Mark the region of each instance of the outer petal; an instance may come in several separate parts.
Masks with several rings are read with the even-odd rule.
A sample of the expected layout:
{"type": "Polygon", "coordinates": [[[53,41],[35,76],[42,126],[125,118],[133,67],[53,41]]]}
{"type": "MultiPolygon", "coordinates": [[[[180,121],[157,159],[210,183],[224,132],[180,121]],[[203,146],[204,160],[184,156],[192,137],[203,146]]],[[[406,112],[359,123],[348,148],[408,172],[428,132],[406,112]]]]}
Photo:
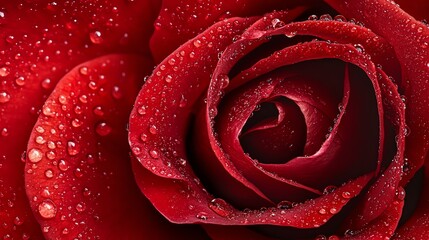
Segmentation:
{"type": "Polygon", "coordinates": [[[0,188],[3,192],[0,196],[0,222],[4,223],[0,229],[0,236],[16,238],[40,238],[41,233],[38,226],[30,212],[24,190],[23,170],[24,166],[20,158],[25,149],[29,134],[44,101],[60,78],[78,63],[109,52],[133,52],[148,53],[147,42],[151,31],[151,24],[154,18],[151,3],[147,1],[134,2],[97,0],[84,3],[75,1],[32,1],[19,0],[15,1],[1,1],[0,12],[0,116],[0,157],[1,161],[0,176],[0,188]]]}
{"type": "Polygon", "coordinates": [[[46,237],[50,239],[56,238],[93,237],[102,239],[111,238],[141,239],[152,238],[169,239],[178,235],[185,237],[187,228],[183,232],[169,223],[158,214],[141,194],[133,179],[128,154],[126,125],[131,107],[142,79],[152,66],[150,61],[135,56],[123,55],[110,55],[93,60],[76,67],[61,80],[45,104],[31,136],[27,152],[26,178],[27,192],[35,215],[39,222],[46,237]]]}
{"type": "Polygon", "coordinates": [[[424,24],[416,20],[401,9],[391,1],[375,0],[377,1],[363,0],[349,1],[329,0],[325,0],[331,5],[340,12],[350,16],[355,17],[363,22],[371,29],[378,34],[382,36],[393,46],[404,71],[404,79],[403,83],[407,100],[407,123],[411,131],[410,135],[407,139],[407,146],[405,155],[409,160],[410,166],[402,181],[403,186],[408,181],[423,164],[429,148],[429,127],[427,124],[429,121],[429,110],[427,112],[429,97],[429,28],[424,24]]]}
{"type": "Polygon", "coordinates": [[[244,0],[234,1],[220,1],[182,0],[178,1],[174,0],[165,0],[162,4],[160,14],[155,24],[155,32],[151,40],[151,49],[156,61],[159,62],[175,49],[185,42],[203,31],[216,22],[223,19],[238,16],[245,17],[261,15],[274,10],[282,10],[300,5],[309,5],[322,2],[319,0],[290,1],[261,0],[251,1],[244,0]]]}

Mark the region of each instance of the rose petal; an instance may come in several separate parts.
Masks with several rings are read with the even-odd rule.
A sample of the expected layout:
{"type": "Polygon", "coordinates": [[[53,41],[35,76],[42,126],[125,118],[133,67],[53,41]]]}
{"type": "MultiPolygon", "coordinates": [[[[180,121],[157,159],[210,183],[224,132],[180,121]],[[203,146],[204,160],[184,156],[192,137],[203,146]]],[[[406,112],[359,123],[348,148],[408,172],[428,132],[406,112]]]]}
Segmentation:
{"type": "Polygon", "coordinates": [[[405,201],[400,200],[398,201],[393,201],[383,213],[366,227],[355,232],[353,231],[346,231],[346,235],[343,239],[351,240],[370,239],[390,239],[394,233],[397,226],[402,213],[403,206],[405,201]]]}
{"type": "MultiPolygon", "coordinates": [[[[223,2],[209,1],[203,2],[199,0],[173,1],[169,0],[167,1],[162,1],[161,12],[155,24],[155,32],[150,42],[152,51],[156,61],[159,62],[182,44],[202,32],[216,22],[227,18],[239,16],[243,17],[256,16],[275,10],[291,9],[297,6],[311,5],[311,3],[318,2],[318,0],[308,0],[297,2],[292,1],[287,2],[271,0],[243,1],[227,1],[223,2]]],[[[305,8],[301,8],[300,12],[305,8]]]]}
{"type": "Polygon", "coordinates": [[[407,141],[407,146],[405,155],[409,160],[409,169],[403,177],[401,185],[405,184],[413,177],[415,173],[423,164],[429,148],[429,141],[426,139],[429,134],[429,127],[426,125],[429,120],[429,111],[427,111],[429,71],[429,30],[426,25],[416,20],[402,10],[393,2],[377,0],[376,1],[360,0],[347,2],[335,0],[326,0],[329,4],[342,13],[355,17],[364,23],[376,33],[382,36],[393,46],[404,71],[405,94],[408,102],[407,109],[407,123],[411,131],[407,141]]]}
{"type": "Polygon", "coordinates": [[[60,78],[68,71],[78,63],[109,52],[136,52],[145,53],[149,52],[147,44],[150,33],[154,9],[148,1],[142,1],[133,3],[122,1],[99,1],[93,4],[86,4],[67,1],[28,1],[20,0],[2,2],[0,22],[0,46],[1,50],[0,77],[2,84],[0,88],[0,112],[2,116],[0,120],[0,154],[2,161],[2,166],[0,170],[0,188],[2,192],[0,203],[0,222],[4,223],[0,235],[17,239],[30,237],[37,239],[42,237],[38,225],[31,213],[24,190],[23,170],[24,165],[20,159],[22,154],[26,148],[27,140],[42,105],[44,101],[60,78]],[[99,39],[97,31],[102,34],[99,39]]]}
{"type": "Polygon", "coordinates": [[[429,14],[428,16],[429,10],[429,5],[427,1],[423,0],[415,0],[411,2],[412,1],[402,0],[396,0],[395,2],[400,5],[401,9],[402,9],[418,20],[422,20],[426,19],[427,21],[429,18],[429,14]]]}
{"type": "Polygon", "coordinates": [[[106,238],[145,238],[151,236],[165,239],[184,233],[164,220],[151,206],[141,194],[134,181],[129,163],[126,126],[133,102],[143,78],[152,69],[151,60],[129,55],[109,55],[85,63],[76,67],[61,80],[46,102],[30,138],[27,152],[26,177],[27,192],[33,211],[47,238],[75,236],[106,238]]]}

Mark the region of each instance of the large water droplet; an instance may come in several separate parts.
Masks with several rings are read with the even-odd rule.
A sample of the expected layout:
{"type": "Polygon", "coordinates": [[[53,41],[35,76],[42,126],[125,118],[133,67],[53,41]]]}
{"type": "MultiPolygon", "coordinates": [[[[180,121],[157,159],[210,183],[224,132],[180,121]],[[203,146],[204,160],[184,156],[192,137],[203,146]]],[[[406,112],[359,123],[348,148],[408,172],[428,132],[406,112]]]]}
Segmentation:
{"type": "Polygon", "coordinates": [[[397,190],[396,194],[396,198],[401,201],[403,201],[405,199],[406,195],[406,191],[403,189],[405,188],[399,187],[397,190]]]}
{"type": "Polygon", "coordinates": [[[38,211],[41,216],[46,219],[50,219],[55,217],[56,215],[57,210],[55,204],[49,199],[47,199],[40,203],[38,207],[38,211]]]}
{"type": "Polygon", "coordinates": [[[224,200],[219,198],[215,198],[214,200],[213,198],[209,204],[209,208],[215,212],[217,214],[223,217],[226,217],[232,214],[233,210],[229,204],[224,200]]]}
{"type": "Polygon", "coordinates": [[[28,158],[30,162],[35,163],[36,163],[42,160],[43,156],[42,152],[39,149],[33,148],[32,149],[28,151],[28,158]]]}

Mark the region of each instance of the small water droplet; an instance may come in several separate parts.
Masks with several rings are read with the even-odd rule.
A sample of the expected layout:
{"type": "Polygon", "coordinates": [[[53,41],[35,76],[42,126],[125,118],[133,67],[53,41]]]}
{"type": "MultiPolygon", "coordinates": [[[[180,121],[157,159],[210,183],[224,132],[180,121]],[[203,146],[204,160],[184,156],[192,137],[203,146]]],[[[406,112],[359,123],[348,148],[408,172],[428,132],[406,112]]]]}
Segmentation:
{"type": "Polygon", "coordinates": [[[201,41],[197,39],[193,41],[193,45],[198,48],[199,47],[201,46],[201,41]]]}
{"type": "Polygon", "coordinates": [[[180,100],[179,103],[179,107],[182,108],[186,107],[187,103],[187,99],[182,95],[180,100]]]}
{"type": "Polygon", "coordinates": [[[85,188],[87,187],[83,188],[82,193],[85,197],[87,197],[91,195],[91,191],[87,188],[85,188]]]}
{"type": "Polygon", "coordinates": [[[177,61],[173,58],[170,58],[168,61],[168,62],[170,65],[174,65],[176,62],[177,61]]]}
{"type": "Polygon", "coordinates": [[[30,162],[35,163],[36,163],[42,160],[43,156],[42,152],[39,149],[33,148],[32,149],[28,151],[28,158],[30,162]]]}
{"type": "Polygon", "coordinates": [[[101,106],[96,106],[95,108],[94,106],[93,113],[98,116],[103,116],[104,114],[104,112],[101,106]]]}
{"type": "Polygon", "coordinates": [[[203,220],[207,220],[208,216],[207,218],[207,213],[205,212],[199,212],[196,216],[196,218],[203,220]]]}
{"type": "Polygon", "coordinates": [[[347,22],[347,19],[342,15],[336,15],[334,18],[334,20],[341,22],[347,22]]]}
{"type": "Polygon", "coordinates": [[[232,208],[225,200],[218,198],[213,198],[209,204],[209,208],[214,211],[214,212],[220,216],[225,217],[230,216],[228,215],[232,214],[233,209],[232,208]]]}
{"type": "Polygon", "coordinates": [[[120,88],[118,87],[120,86],[114,86],[112,90],[112,96],[116,99],[121,99],[123,96],[123,94],[120,88]]]}
{"type": "Polygon", "coordinates": [[[137,112],[141,115],[145,115],[146,113],[146,106],[142,106],[138,108],[137,112]]]}
{"type": "Polygon", "coordinates": [[[46,157],[51,160],[55,159],[56,156],[55,153],[56,152],[50,151],[46,153],[46,157]]]}
{"type": "Polygon", "coordinates": [[[277,208],[285,210],[285,209],[289,209],[293,207],[293,203],[289,201],[285,200],[282,201],[277,204],[277,208]]]}
{"type": "Polygon", "coordinates": [[[45,171],[45,176],[48,178],[52,178],[54,175],[52,169],[49,169],[45,171]]]}
{"type": "Polygon", "coordinates": [[[332,16],[329,14],[324,14],[320,16],[320,20],[325,21],[329,21],[333,20],[332,16]]]}
{"type": "Polygon", "coordinates": [[[359,53],[365,53],[365,51],[364,47],[360,44],[354,44],[354,46],[359,53]]]}
{"type": "Polygon", "coordinates": [[[38,136],[35,138],[35,142],[39,144],[43,144],[47,141],[42,137],[44,136],[38,136]]]}
{"type": "Polygon", "coordinates": [[[323,190],[323,194],[326,195],[333,192],[337,189],[337,187],[333,185],[330,185],[324,188],[326,189],[323,190]]]}
{"type": "Polygon", "coordinates": [[[165,81],[168,83],[171,83],[172,82],[172,78],[174,78],[170,75],[168,75],[165,77],[165,81]]]}
{"type": "Polygon", "coordinates": [[[81,212],[85,211],[86,207],[86,204],[82,202],[80,204],[79,202],[76,206],[76,210],[79,212],[81,212]]]}
{"type": "Polygon", "coordinates": [[[396,192],[396,198],[401,201],[403,201],[405,199],[406,195],[406,191],[403,189],[405,188],[399,187],[396,192]]]}
{"type": "Polygon", "coordinates": [[[90,32],[89,35],[90,41],[95,44],[101,44],[103,42],[102,33],[99,31],[92,31],[94,32],[90,32]]]}
{"type": "Polygon", "coordinates": [[[326,209],[322,208],[318,211],[320,215],[321,213],[323,215],[327,213],[326,209]]]}
{"type": "Polygon", "coordinates": [[[141,149],[138,147],[134,147],[133,146],[132,151],[134,155],[139,155],[141,153],[141,149]]]}
{"type": "Polygon", "coordinates": [[[351,192],[346,191],[344,192],[342,192],[342,197],[346,199],[350,199],[352,197],[350,193],[351,192]]]}
{"type": "Polygon", "coordinates": [[[83,124],[80,120],[76,118],[77,119],[73,119],[72,122],[72,126],[77,128],[78,127],[79,127],[83,124]]]}
{"type": "Polygon", "coordinates": [[[79,68],[79,73],[82,75],[88,75],[88,67],[83,66],[79,68]]]}
{"type": "Polygon", "coordinates": [[[0,75],[1,77],[5,77],[9,75],[10,73],[10,69],[7,67],[1,67],[0,70],[0,75]]]}
{"type": "Polygon", "coordinates": [[[337,209],[333,207],[334,208],[332,208],[328,211],[332,214],[335,214],[339,211],[337,209]]]}
{"type": "Polygon", "coordinates": [[[152,124],[149,128],[149,132],[154,135],[156,135],[158,131],[157,127],[153,125],[152,124]]]}
{"type": "Polygon", "coordinates": [[[14,224],[18,226],[22,225],[24,222],[20,217],[16,216],[14,220],[14,224]]]}
{"type": "Polygon", "coordinates": [[[223,75],[219,75],[217,78],[218,82],[219,80],[220,87],[221,89],[225,89],[229,84],[229,77],[227,75],[221,74],[223,75]]]}
{"type": "Polygon", "coordinates": [[[69,234],[69,232],[70,232],[68,228],[64,228],[62,231],[62,234],[65,235],[69,234]]]}
{"type": "Polygon", "coordinates": [[[2,128],[1,132],[1,136],[5,137],[9,135],[8,129],[6,128],[2,128]]]}
{"type": "Polygon", "coordinates": [[[69,169],[69,165],[68,164],[65,160],[61,159],[58,164],[58,168],[62,171],[65,171],[69,169]]]}
{"type": "Polygon", "coordinates": [[[159,158],[159,154],[158,151],[154,150],[150,150],[149,153],[151,157],[155,159],[159,158]]]}
{"type": "Polygon", "coordinates": [[[96,129],[95,129],[97,134],[101,136],[106,136],[110,134],[112,130],[112,128],[105,122],[101,122],[97,124],[96,129]]]}
{"type": "Polygon", "coordinates": [[[308,20],[317,20],[318,19],[317,15],[310,15],[308,18],[308,20]]]}
{"type": "Polygon", "coordinates": [[[140,136],[141,141],[146,142],[148,137],[145,133],[142,133],[140,136]]]}
{"type": "Polygon", "coordinates": [[[19,78],[18,76],[15,80],[15,83],[19,86],[24,86],[25,84],[25,78],[21,76],[19,78]]]}
{"type": "Polygon", "coordinates": [[[67,151],[69,155],[74,156],[78,154],[79,154],[80,150],[80,146],[76,143],[73,141],[68,141],[67,144],[67,151]]]}
{"type": "Polygon", "coordinates": [[[11,97],[7,92],[3,91],[1,91],[0,94],[0,103],[6,103],[10,101],[11,97]]]}
{"type": "Polygon", "coordinates": [[[78,168],[77,167],[74,171],[74,175],[79,178],[83,176],[84,175],[82,171],[82,169],[78,168]]]}
{"type": "Polygon", "coordinates": [[[297,32],[295,31],[292,31],[284,33],[285,36],[289,38],[295,37],[297,34],[297,32]]]}
{"type": "Polygon", "coordinates": [[[55,217],[56,215],[57,210],[55,204],[49,199],[47,199],[40,203],[38,207],[38,211],[41,216],[46,219],[50,219],[55,217]]]}
{"type": "Polygon", "coordinates": [[[51,79],[47,78],[45,78],[41,83],[42,88],[47,89],[48,89],[52,88],[52,83],[51,79]]]}

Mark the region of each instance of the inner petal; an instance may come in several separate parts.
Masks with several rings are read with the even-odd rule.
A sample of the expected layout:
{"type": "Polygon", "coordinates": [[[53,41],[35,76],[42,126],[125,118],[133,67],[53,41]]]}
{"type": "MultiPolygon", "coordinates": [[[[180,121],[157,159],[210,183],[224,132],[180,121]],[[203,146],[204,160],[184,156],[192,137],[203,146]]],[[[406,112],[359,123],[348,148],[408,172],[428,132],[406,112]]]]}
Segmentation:
{"type": "Polygon", "coordinates": [[[242,133],[239,137],[240,143],[245,153],[249,154],[250,157],[262,163],[285,163],[295,157],[302,155],[306,141],[306,125],[304,117],[299,107],[290,99],[283,97],[277,97],[277,98],[261,103],[258,108],[253,111],[253,115],[247,121],[243,129],[242,133]]]}

